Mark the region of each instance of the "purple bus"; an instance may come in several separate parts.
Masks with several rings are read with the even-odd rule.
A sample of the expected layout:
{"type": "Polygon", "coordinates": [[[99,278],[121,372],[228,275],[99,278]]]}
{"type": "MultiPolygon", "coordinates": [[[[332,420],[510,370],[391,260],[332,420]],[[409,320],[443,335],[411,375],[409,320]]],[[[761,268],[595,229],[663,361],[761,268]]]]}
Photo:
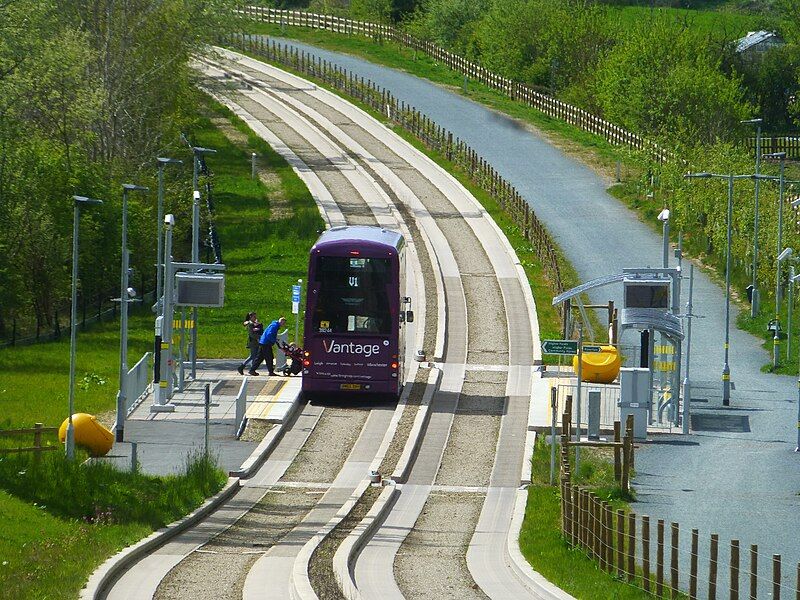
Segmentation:
{"type": "Polygon", "coordinates": [[[404,332],[406,322],[413,322],[413,312],[406,309],[410,299],[401,295],[405,289],[404,237],[398,232],[371,226],[346,226],[333,228],[323,233],[312,248],[310,254],[306,305],[302,388],[305,393],[338,392],[399,395],[403,383],[404,332]]]}

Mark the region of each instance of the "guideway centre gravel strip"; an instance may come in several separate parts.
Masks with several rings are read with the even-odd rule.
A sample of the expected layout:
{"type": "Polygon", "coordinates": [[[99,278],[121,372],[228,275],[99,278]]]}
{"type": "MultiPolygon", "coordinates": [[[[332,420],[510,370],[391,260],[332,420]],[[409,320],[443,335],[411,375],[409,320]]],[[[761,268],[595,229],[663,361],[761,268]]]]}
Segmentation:
{"type": "MultiPolygon", "coordinates": [[[[109,597],[155,597],[160,598],[241,597],[243,586],[245,598],[255,588],[255,596],[261,597],[264,563],[268,572],[270,559],[283,557],[280,548],[291,548],[306,536],[313,535],[348,497],[357,483],[364,477],[371,458],[376,452],[392,415],[385,407],[372,408],[368,419],[364,412],[331,407],[323,411],[321,406],[306,406],[268,460],[252,479],[246,481],[233,502],[219,510],[210,518],[132,568],[112,591],[109,597]],[[328,485],[354,440],[350,440],[360,429],[361,435],[336,479],[328,485]],[[256,548],[273,547],[250,569],[254,552],[260,554],[265,550],[247,550],[248,545],[256,548]],[[314,483],[326,483],[327,492],[316,492],[314,483]],[[294,500],[294,506],[285,506],[288,499],[294,500]],[[316,502],[319,493],[325,493],[320,502],[316,502]],[[231,585],[230,576],[240,579],[231,585]],[[297,484],[286,491],[280,487],[297,484]],[[187,555],[186,559],[175,568],[175,564],[187,555]],[[244,575],[249,569],[250,577],[244,581],[244,575]],[[307,496],[316,494],[312,503],[307,496]],[[288,481],[296,477],[303,481],[288,481]]],[[[270,579],[270,589],[275,582],[274,574],[270,579]]],[[[377,221],[365,219],[371,225],[377,221]]]]}
{"type": "MultiPolygon", "coordinates": [[[[461,270],[467,275],[466,279],[469,280],[469,268],[473,268],[473,274],[478,276],[485,275],[492,275],[492,268],[489,267],[489,261],[486,260],[486,255],[481,248],[481,244],[474,240],[473,245],[472,252],[469,252],[470,248],[462,246],[460,248],[458,244],[463,244],[463,239],[465,234],[473,235],[470,227],[484,234],[481,240],[485,240],[487,231],[490,235],[487,237],[490,239],[498,236],[497,228],[481,231],[481,227],[485,227],[485,222],[479,210],[475,215],[475,209],[480,207],[474,204],[467,207],[470,212],[464,211],[468,213],[460,215],[466,218],[470,226],[465,229],[458,229],[458,224],[450,233],[450,243],[459,248],[459,254],[467,262],[471,257],[472,261],[469,265],[464,264],[461,270]],[[478,261],[478,271],[474,270],[476,266],[475,261],[476,257],[482,256],[484,257],[485,267],[483,272],[480,271],[480,261],[478,261]],[[476,250],[481,254],[476,254],[476,250]]],[[[527,332],[527,340],[528,354],[530,354],[530,348],[539,346],[537,344],[531,344],[531,332],[535,327],[535,319],[530,318],[533,311],[532,304],[532,298],[525,298],[521,290],[520,281],[520,271],[515,263],[517,262],[514,256],[513,260],[509,261],[508,266],[503,267],[501,263],[500,269],[494,264],[494,271],[505,276],[504,280],[511,284],[516,285],[517,289],[518,300],[515,305],[519,308],[524,306],[526,300],[530,302],[530,310],[524,310],[523,313],[527,322],[521,330],[523,332],[527,332]]],[[[501,337],[499,341],[497,339],[486,341],[482,344],[478,337],[474,340],[470,340],[476,352],[475,356],[483,359],[492,354],[493,350],[496,353],[497,348],[503,348],[508,345],[505,338],[506,320],[502,317],[503,311],[496,311],[501,315],[499,323],[493,323],[490,321],[486,324],[490,326],[480,330],[484,338],[490,336],[492,331],[499,332],[501,337]]],[[[458,396],[464,377],[463,373],[466,356],[460,357],[455,368],[456,378],[455,386],[456,390],[455,393],[451,393],[453,406],[450,411],[450,415],[445,418],[446,426],[444,429],[445,433],[440,438],[439,442],[441,445],[438,453],[436,452],[430,453],[420,450],[420,457],[426,457],[433,460],[433,465],[432,474],[435,475],[441,457],[444,444],[447,440],[447,434],[450,429],[450,424],[453,420],[452,412],[458,400],[458,396]],[[456,366],[460,363],[460,367],[456,366]]],[[[448,207],[451,214],[457,214],[450,203],[446,201],[446,196],[455,193],[464,195],[466,193],[451,180],[436,181],[439,187],[433,190],[434,194],[439,189],[443,189],[450,193],[445,195],[439,194],[446,203],[447,207],[439,206],[435,208],[438,209],[437,216],[444,209],[448,207]]],[[[523,424],[522,434],[517,441],[518,450],[515,455],[517,461],[517,465],[522,461],[522,451],[524,440],[524,430],[525,416],[527,412],[527,403],[530,393],[529,382],[529,378],[525,378],[525,385],[528,385],[527,391],[527,395],[523,396],[524,400],[524,404],[521,413],[523,416],[522,420],[516,419],[523,424]]],[[[510,249],[501,245],[499,253],[497,248],[493,248],[492,256],[497,256],[508,255],[510,249]]],[[[315,110],[305,110],[306,115],[312,115],[315,120],[320,121],[324,120],[319,114],[314,111],[318,110],[322,110],[320,106],[315,106],[315,110]]],[[[460,288],[461,283],[456,263],[451,260],[452,267],[455,271],[452,275],[453,281],[457,282],[460,288]]],[[[307,87],[299,87],[295,91],[295,97],[306,94],[311,95],[307,87]]],[[[390,157],[391,164],[396,165],[403,162],[397,155],[390,157]]],[[[486,291],[486,286],[481,284],[473,284],[473,292],[477,287],[477,292],[486,291]]],[[[431,434],[432,429],[429,427],[425,441],[423,444],[423,450],[428,440],[434,438],[431,434]]],[[[387,162],[387,157],[378,157],[374,164],[384,163],[387,162]]],[[[247,59],[242,61],[247,63],[250,68],[258,64],[247,59]]],[[[284,85],[280,89],[282,94],[289,95],[290,92],[286,92],[286,86],[284,81],[284,85]]],[[[496,293],[498,300],[503,292],[500,288],[503,286],[498,286],[496,293]]],[[[494,449],[496,434],[494,436],[490,436],[492,449],[494,449]]],[[[530,375],[530,369],[532,362],[529,358],[527,363],[528,375],[530,375]]],[[[445,368],[449,368],[450,359],[449,355],[445,362],[445,368]]],[[[512,294],[513,290],[506,284],[509,289],[504,291],[507,295],[512,294]]],[[[520,469],[517,467],[516,486],[519,482],[519,475],[520,469]]],[[[442,385],[446,392],[447,390],[446,375],[442,385]]],[[[511,325],[512,330],[520,331],[520,328],[514,326],[513,321],[511,325]]],[[[447,291],[448,285],[448,277],[445,275],[445,288],[447,291]]],[[[448,317],[452,313],[451,306],[448,302],[448,317]]],[[[372,144],[377,145],[383,148],[383,141],[379,144],[375,144],[375,139],[373,139],[372,144]]],[[[480,322],[482,320],[474,315],[472,320],[480,322]]],[[[491,468],[491,461],[488,462],[486,469],[491,468]]],[[[444,222],[449,224],[452,220],[443,219],[444,222]]],[[[473,312],[476,310],[474,306],[476,302],[472,301],[473,312]]],[[[501,362],[507,362],[508,357],[504,357],[501,362]]],[[[385,134],[385,130],[380,133],[382,138],[385,134]]],[[[462,299],[462,305],[466,304],[466,300],[462,299]]],[[[487,469],[486,478],[488,484],[488,471],[487,469]]],[[[348,131],[352,135],[357,135],[352,131],[348,131]]],[[[422,498],[423,503],[426,495],[426,492],[422,498]]],[[[337,138],[341,139],[342,136],[337,134],[337,138]]],[[[251,72],[247,74],[252,77],[253,73],[251,72]]],[[[503,396],[502,386],[500,396],[503,396]]],[[[498,453],[498,456],[503,456],[503,453],[498,453]]],[[[363,139],[359,140],[366,145],[363,139]]],[[[516,384],[511,385],[513,390],[516,384]]],[[[417,463],[422,464],[419,458],[417,463]]],[[[513,382],[520,378],[516,377],[513,382]]],[[[398,170],[405,173],[403,169],[398,170]]],[[[372,163],[372,156],[369,161],[372,163]]],[[[505,530],[507,533],[507,523],[505,530]]],[[[278,93],[273,90],[272,93],[278,93]]],[[[509,521],[510,519],[510,510],[509,512],[509,521]]],[[[450,325],[449,319],[447,324],[450,325]]],[[[441,173],[437,176],[441,177],[441,173]]],[[[466,334],[462,337],[466,338],[466,334]]],[[[432,191],[428,190],[429,194],[432,191]]],[[[362,136],[364,134],[359,132],[362,136]]],[[[413,526],[413,519],[411,523],[413,526]]],[[[358,562],[362,562],[363,559],[358,562]]],[[[485,317],[483,320],[486,321],[485,317]]]]}
{"type": "MultiPolygon", "coordinates": [[[[770,360],[758,339],[733,327],[731,331],[730,362],[735,387],[731,406],[749,418],[750,431],[740,433],[694,432],[681,446],[670,443],[642,445],[637,454],[637,512],[679,523],[683,529],[699,528],[702,536],[719,532],[721,541],[738,538],[744,544],[756,543],[768,553],[780,553],[790,563],[800,561],[800,538],[794,534],[795,517],[800,505],[800,475],[795,454],[796,378],[761,373],[759,368],[770,360]],[[752,519],[753,506],[757,506],[760,519],[752,519]]],[[[332,62],[391,91],[399,99],[415,107],[470,145],[524,196],[562,248],[582,281],[619,272],[624,268],[661,265],[661,235],[640,221],[637,215],[605,191],[609,184],[585,165],[563,153],[530,128],[447,89],[402,72],[375,65],[358,58],[316,48],[310,45],[274,38],[281,42],[332,62]]],[[[691,405],[694,413],[721,413],[721,373],[723,358],[724,290],[698,269],[695,273],[693,311],[706,318],[693,323],[691,370],[697,389],[695,396],[709,403],[691,405]]],[[[607,287],[592,295],[592,302],[620,301],[621,288],[607,287]]],[[[689,536],[681,536],[681,572],[688,572],[689,536]]],[[[720,198],[724,198],[725,188],[720,183],[720,198]]]]}

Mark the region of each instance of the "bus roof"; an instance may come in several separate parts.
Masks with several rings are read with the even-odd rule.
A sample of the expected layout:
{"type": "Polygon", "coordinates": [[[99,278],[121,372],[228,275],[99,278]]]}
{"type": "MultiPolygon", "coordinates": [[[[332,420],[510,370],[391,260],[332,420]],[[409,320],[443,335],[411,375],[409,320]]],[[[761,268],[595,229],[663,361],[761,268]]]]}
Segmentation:
{"type": "Polygon", "coordinates": [[[393,248],[398,252],[405,242],[401,233],[396,231],[374,226],[340,226],[324,231],[315,244],[313,249],[318,249],[322,246],[329,247],[337,247],[344,243],[349,244],[372,244],[393,248]]]}

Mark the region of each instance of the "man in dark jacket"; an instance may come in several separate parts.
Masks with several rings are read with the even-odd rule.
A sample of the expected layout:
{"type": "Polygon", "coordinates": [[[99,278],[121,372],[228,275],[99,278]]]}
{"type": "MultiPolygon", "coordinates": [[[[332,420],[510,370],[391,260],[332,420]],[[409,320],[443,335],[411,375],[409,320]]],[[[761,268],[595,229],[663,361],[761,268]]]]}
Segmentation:
{"type": "Polygon", "coordinates": [[[257,368],[265,361],[270,375],[275,375],[274,370],[274,359],[273,346],[277,341],[277,336],[280,328],[286,324],[286,320],[282,315],[280,318],[270,323],[264,330],[259,341],[259,346],[260,350],[258,358],[249,371],[249,375],[258,376],[257,368]]]}

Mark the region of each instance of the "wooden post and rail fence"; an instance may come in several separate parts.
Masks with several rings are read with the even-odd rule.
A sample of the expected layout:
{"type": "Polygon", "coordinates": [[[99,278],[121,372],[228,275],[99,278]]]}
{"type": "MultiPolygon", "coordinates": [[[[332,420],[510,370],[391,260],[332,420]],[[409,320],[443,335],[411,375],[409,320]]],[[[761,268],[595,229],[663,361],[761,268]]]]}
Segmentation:
{"type": "Polygon", "coordinates": [[[60,444],[43,444],[43,435],[48,434],[57,434],[59,428],[53,427],[44,427],[42,423],[36,423],[33,428],[10,430],[0,430],[0,438],[32,436],[32,446],[4,447],[0,447],[0,456],[9,454],[26,453],[33,453],[36,460],[40,458],[42,452],[52,451],[61,449],[60,444]]]}
{"type": "Polygon", "coordinates": [[[719,534],[710,534],[707,556],[700,554],[699,529],[691,529],[689,571],[681,573],[680,550],[680,525],[674,522],[668,524],[661,518],[652,523],[649,516],[614,508],[587,487],[573,484],[569,458],[570,447],[604,447],[613,449],[615,478],[624,492],[630,493],[630,479],[634,464],[633,415],[627,417],[624,435],[620,441],[620,421],[614,423],[614,442],[572,440],[571,397],[567,397],[560,438],[561,532],[567,544],[583,551],[610,575],[642,589],[655,597],[676,599],[705,597],[711,600],[758,600],[760,590],[762,597],[774,600],[800,600],[800,562],[795,572],[782,579],[782,556],[773,554],[771,575],[765,574],[759,579],[759,550],[757,544],[749,547],[749,566],[742,565],[740,540],[731,540],[727,563],[720,556],[719,534]],[[727,591],[719,585],[720,575],[727,575],[727,591]],[[651,537],[655,526],[655,540],[651,537]]]}
{"type": "MultiPolygon", "coordinates": [[[[380,40],[385,39],[426,55],[470,79],[502,93],[511,99],[535,108],[550,117],[570,124],[584,131],[600,136],[613,145],[627,147],[634,150],[645,151],[658,163],[676,159],[674,153],[645,138],[578,107],[556,99],[543,87],[524,84],[490,71],[478,63],[446,50],[435,43],[418,38],[390,25],[355,20],[339,16],[313,13],[305,11],[280,9],[257,6],[244,6],[239,13],[252,20],[274,24],[324,30],[347,35],[358,35],[380,40]]],[[[800,160],[800,135],[781,135],[777,136],[763,136],[761,141],[763,153],[785,151],[789,160],[800,160]]],[[[755,137],[744,139],[745,146],[751,153],[755,152],[755,137]]]]}

